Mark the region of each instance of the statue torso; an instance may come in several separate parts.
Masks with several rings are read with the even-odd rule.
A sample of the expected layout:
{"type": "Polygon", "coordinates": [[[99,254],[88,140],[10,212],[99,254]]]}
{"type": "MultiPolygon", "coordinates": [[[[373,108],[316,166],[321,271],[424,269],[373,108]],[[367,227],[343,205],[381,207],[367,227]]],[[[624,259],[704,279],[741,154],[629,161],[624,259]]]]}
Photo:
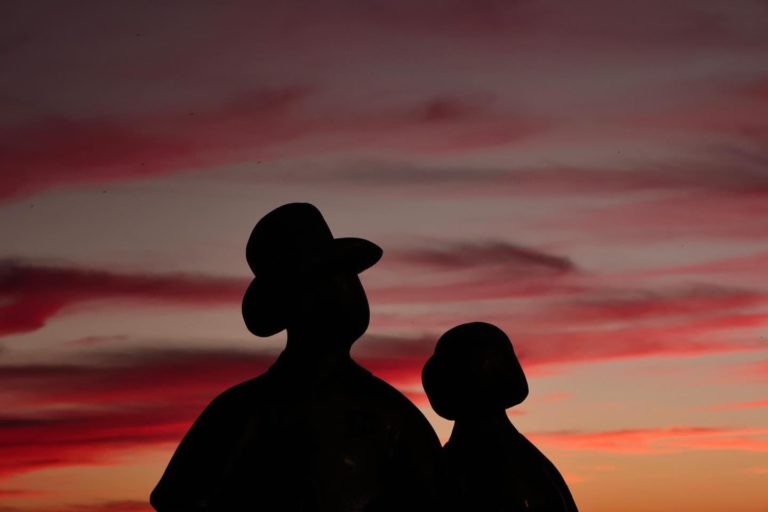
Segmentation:
{"type": "MultiPolygon", "coordinates": [[[[187,460],[187,464],[206,464],[204,490],[201,510],[226,511],[332,511],[385,510],[391,506],[401,507],[406,492],[421,488],[428,494],[437,492],[439,442],[421,413],[400,394],[349,359],[322,364],[305,364],[281,357],[265,375],[231,388],[216,399],[196,423],[174,457],[187,460]],[[207,439],[216,446],[214,453],[195,458],[194,450],[207,439]]],[[[187,469],[172,461],[166,475],[173,471],[183,474],[187,469]]]]}

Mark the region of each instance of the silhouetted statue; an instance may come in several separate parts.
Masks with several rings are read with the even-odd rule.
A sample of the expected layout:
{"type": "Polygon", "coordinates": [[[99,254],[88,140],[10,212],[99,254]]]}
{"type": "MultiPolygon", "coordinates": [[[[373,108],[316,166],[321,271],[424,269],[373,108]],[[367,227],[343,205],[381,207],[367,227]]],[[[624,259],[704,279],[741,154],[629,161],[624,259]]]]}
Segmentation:
{"type": "Polygon", "coordinates": [[[287,204],[270,212],[256,224],[247,245],[246,258],[255,276],[243,299],[242,312],[248,330],[263,338],[287,329],[287,346],[267,373],[225,391],[205,409],[181,442],[149,501],[159,512],[362,511],[441,510],[443,497],[440,441],[422,413],[399,392],[355,363],[348,354],[352,345],[368,328],[369,310],[366,295],[357,274],[377,263],[383,251],[370,241],[354,238],[334,239],[320,212],[312,204],[287,204]]]}
{"type": "Polygon", "coordinates": [[[565,482],[556,468],[537,448],[518,432],[508,418],[505,410],[524,401],[528,394],[527,382],[509,339],[499,328],[487,323],[476,322],[457,326],[449,330],[439,339],[434,353],[425,366],[422,377],[425,390],[433,409],[444,418],[455,420],[454,430],[444,448],[447,465],[455,478],[463,509],[490,512],[544,511],[548,512],[577,511],[575,503],[565,482]]]}

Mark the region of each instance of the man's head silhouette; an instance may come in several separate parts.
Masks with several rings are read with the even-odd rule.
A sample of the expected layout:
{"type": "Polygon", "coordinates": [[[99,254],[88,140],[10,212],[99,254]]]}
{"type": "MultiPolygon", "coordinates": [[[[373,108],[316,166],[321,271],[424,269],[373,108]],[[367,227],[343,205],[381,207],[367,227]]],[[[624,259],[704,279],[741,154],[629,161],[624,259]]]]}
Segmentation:
{"type": "Polygon", "coordinates": [[[285,349],[265,373],[225,390],[208,405],[182,440],[150,500],[158,512],[267,510],[272,511],[412,511],[443,510],[444,479],[439,440],[426,418],[405,396],[355,362],[350,353],[351,345],[366,331],[369,320],[368,302],[358,274],[379,261],[383,251],[375,244],[358,238],[334,238],[320,212],[310,204],[286,204],[265,215],[254,228],[246,248],[247,261],[255,276],[243,298],[242,311],[247,328],[257,336],[267,337],[287,329],[287,341],[285,349]]]}
{"type": "Polygon", "coordinates": [[[307,351],[348,350],[354,341],[364,333],[368,325],[369,315],[367,299],[357,274],[375,264],[381,257],[382,251],[376,244],[360,238],[334,238],[319,210],[309,203],[290,203],[282,206],[265,215],[254,227],[246,247],[246,258],[255,277],[245,294],[242,306],[243,317],[247,327],[253,334],[262,337],[274,335],[284,329],[288,330],[289,344],[307,351]]]}

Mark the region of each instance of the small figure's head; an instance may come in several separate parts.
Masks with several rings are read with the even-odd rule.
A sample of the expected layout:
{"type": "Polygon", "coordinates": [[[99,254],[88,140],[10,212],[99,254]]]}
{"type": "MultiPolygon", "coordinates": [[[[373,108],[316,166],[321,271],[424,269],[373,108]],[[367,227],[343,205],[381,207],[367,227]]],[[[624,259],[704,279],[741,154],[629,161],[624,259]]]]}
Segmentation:
{"type": "Polygon", "coordinates": [[[422,382],[432,408],[442,417],[452,420],[473,415],[490,413],[509,408],[524,401],[528,394],[528,384],[510,341],[503,331],[490,323],[474,322],[460,325],[449,330],[438,340],[434,354],[427,362],[422,372],[422,382]]]}
{"type": "MultiPolygon", "coordinates": [[[[331,343],[341,346],[323,348],[349,348],[367,329],[369,318],[368,302],[358,274],[376,263],[382,255],[381,249],[371,242],[357,238],[334,238],[328,226],[317,208],[308,203],[292,203],[280,207],[267,214],[254,227],[246,248],[246,259],[255,276],[243,299],[242,312],[247,328],[254,334],[261,337],[272,336],[285,328],[297,334],[311,333],[317,343],[331,343]]],[[[296,336],[304,340],[309,336],[296,336]]]]}

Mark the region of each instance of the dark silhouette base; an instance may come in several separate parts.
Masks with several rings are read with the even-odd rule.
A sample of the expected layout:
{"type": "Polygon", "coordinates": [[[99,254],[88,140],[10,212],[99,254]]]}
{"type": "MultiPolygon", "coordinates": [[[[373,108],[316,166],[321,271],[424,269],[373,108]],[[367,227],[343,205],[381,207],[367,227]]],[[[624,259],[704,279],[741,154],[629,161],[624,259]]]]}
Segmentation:
{"type": "Polygon", "coordinates": [[[445,333],[438,342],[434,354],[425,367],[423,374],[424,388],[435,411],[445,418],[455,420],[454,430],[444,448],[445,461],[455,484],[461,509],[491,512],[577,512],[577,507],[565,482],[557,469],[538,449],[516,430],[506,414],[506,409],[522,402],[528,395],[527,382],[509,340],[503,332],[493,325],[478,322],[458,326],[445,333]]]}
{"type": "Polygon", "coordinates": [[[391,386],[376,378],[347,357],[305,360],[284,353],[266,374],[228,390],[210,404],[181,443],[162,480],[152,495],[152,502],[159,511],[191,510],[220,511],[356,511],[439,510],[441,501],[440,445],[430,426],[417,408],[391,386]]]}

